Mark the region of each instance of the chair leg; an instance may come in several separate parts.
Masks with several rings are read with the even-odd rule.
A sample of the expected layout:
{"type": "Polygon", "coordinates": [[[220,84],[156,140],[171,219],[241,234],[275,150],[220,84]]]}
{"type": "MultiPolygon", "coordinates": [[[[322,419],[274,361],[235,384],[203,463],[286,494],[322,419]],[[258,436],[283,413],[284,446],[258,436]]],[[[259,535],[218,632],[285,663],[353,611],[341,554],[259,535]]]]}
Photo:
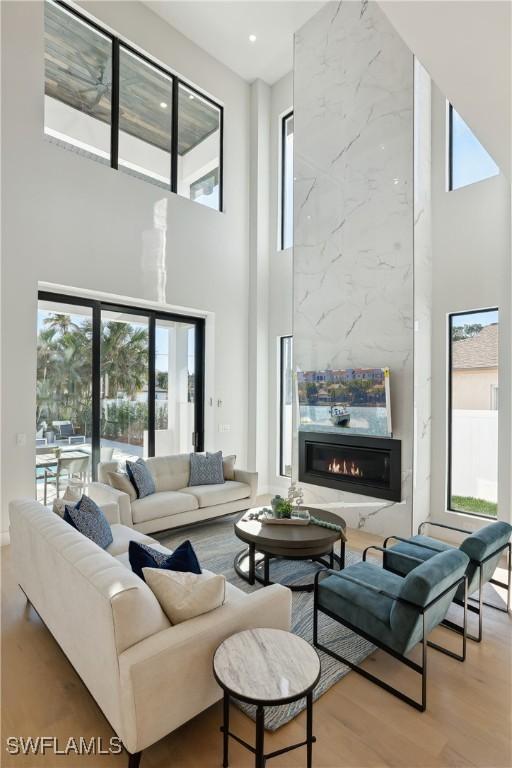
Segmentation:
{"type": "Polygon", "coordinates": [[[422,650],[422,696],[421,703],[422,711],[425,711],[426,707],[427,691],[427,659],[428,645],[426,637],[425,624],[425,614],[423,614],[423,627],[422,650]]]}
{"type": "Polygon", "coordinates": [[[463,662],[466,658],[467,638],[469,637],[477,642],[481,641],[481,621],[482,611],[480,610],[479,622],[480,628],[479,637],[475,638],[468,635],[467,630],[468,600],[467,590],[468,586],[468,579],[466,575],[464,582],[463,620],[462,627],[447,620],[441,622],[441,625],[457,633],[462,635],[462,653],[458,654],[430,641],[427,644],[434,649],[456,660],[463,662]]]}
{"type": "Polygon", "coordinates": [[[139,768],[140,763],[141,759],[142,751],[140,751],[136,753],[129,753],[129,757],[128,768],[139,768]]]}
{"type": "Polygon", "coordinates": [[[422,695],[421,702],[419,702],[400,691],[369,672],[333,651],[319,642],[315,626],[318,611],[315,599],[314,612],[314,625],[313,629],[314,637],[314,646],[339,662],[349,667],[360,675],[421,712],[426,710],[426,673],[427,643],[423,641],[423,651],[422,666],[396,653],[389,651],[393,656],[416,672],[422,674],[422,695]]]}

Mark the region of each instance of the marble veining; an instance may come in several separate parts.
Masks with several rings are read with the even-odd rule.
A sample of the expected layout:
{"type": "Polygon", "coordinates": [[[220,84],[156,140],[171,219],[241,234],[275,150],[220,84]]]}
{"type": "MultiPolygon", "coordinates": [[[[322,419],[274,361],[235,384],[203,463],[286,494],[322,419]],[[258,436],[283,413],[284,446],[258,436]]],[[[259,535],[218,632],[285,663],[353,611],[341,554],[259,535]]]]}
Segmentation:
{"type": "Polygon", "coordinates": [[[412,522],[414,397],[413,376],[414,357],[413,156],[413,56],[375,2],[328,3],[296,34],[294,77],[294,366],[301,370],[389,365],[391,372],[393,434],[402,440],[402,503],[393,503],[305,484],[306,503],[320,503],[345,518],[349,526],[408,536],[412,522]]]}
{"type": "Polygon", "coordinates": [[[214,656],[214,668],[218,679],[233,693],[258,701],[272,702],[300,695],[314,684],[320,673],[320,661],[317,653],[311,645],[298,636],[283,630],[265,628],[247,630],[237,633],[226,639],[219,647],[214,656]]]}

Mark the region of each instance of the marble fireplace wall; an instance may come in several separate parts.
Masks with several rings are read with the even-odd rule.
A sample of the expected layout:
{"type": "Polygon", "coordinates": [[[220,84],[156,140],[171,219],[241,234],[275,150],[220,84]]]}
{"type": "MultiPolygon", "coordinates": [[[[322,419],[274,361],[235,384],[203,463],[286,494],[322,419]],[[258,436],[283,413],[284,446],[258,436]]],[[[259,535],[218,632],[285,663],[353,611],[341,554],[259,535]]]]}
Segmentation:
{"type": "MultiPolygon", "coordinates": [[[[414,328],[413,243],[413,135],[414,57],[375,2],[328,3],[296,34],[294,76],[294,364],[300,370],[390,366],[393,436],[402,440],[402,502],[396,503],[304,484],[306,500],[327,506],[344,517],[349,525],[380,533],[410,534],[412,524],[414,368],[413,341],[414,328]]],[[[296,448],[293,472],[297,475],[296,448]]]]}

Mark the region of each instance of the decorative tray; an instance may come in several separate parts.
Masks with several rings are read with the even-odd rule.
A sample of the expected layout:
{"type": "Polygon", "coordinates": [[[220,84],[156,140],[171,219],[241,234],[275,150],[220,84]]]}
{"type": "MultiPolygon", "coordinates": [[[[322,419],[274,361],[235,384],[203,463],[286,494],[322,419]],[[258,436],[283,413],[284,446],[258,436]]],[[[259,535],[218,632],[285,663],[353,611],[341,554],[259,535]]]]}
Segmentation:
{"type": "Polygon", "coordinates": [[[260,518],[260,522],[264,524],[275,525],[295,525],[304,526],[310,524],[310,520],[303,518],[285,518],[265,517],[260,518]]]}

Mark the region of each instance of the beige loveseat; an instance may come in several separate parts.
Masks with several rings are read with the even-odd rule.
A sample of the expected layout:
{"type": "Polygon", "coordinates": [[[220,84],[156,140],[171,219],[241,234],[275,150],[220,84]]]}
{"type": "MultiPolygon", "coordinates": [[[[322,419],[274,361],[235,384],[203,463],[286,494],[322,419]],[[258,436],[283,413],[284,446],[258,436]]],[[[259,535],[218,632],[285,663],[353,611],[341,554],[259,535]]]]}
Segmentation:
{"type": "Polygon", "coordinates": [[[100,505],[113,502],[118,505],[120,522],[144,533],[160,531],[248,509],[256,504],[258,474],[234,468],[232,480],[228,479],[222,484],[193,486],[189,488],[190,466],[190,454],[180,454],[150,458],[146,460],[155,482],[156,492],[144,498],[131,501],[127,494],[112,487],[109,482],[108,473],[118,470],[118,462],[103,462],[98,465],[98,483],[92,483],[87,494],[100,505]]]}
{"type": "Polygon", "coordinates": [[[14,561],[19,584],[78,673],[129,753],[138,753],[216,702],[222,694],[212,674],[212,660],[215,649],[225,638],[242,629],[260,627],[290,628],[291,591],[277,584],[247,595],[231,584],[226,585],[226,602],[219,608],[174,626],[170,624],[152,591],[129,567],[127,551],[130,540],[144,542],[164,552],[170,552],[153,539],[118,523],[115,507],[104,507],[112,525],[113,543],[104,551],[50,510],[30,499],[20,499],[10,504],[10,531],[14,561]]]}

